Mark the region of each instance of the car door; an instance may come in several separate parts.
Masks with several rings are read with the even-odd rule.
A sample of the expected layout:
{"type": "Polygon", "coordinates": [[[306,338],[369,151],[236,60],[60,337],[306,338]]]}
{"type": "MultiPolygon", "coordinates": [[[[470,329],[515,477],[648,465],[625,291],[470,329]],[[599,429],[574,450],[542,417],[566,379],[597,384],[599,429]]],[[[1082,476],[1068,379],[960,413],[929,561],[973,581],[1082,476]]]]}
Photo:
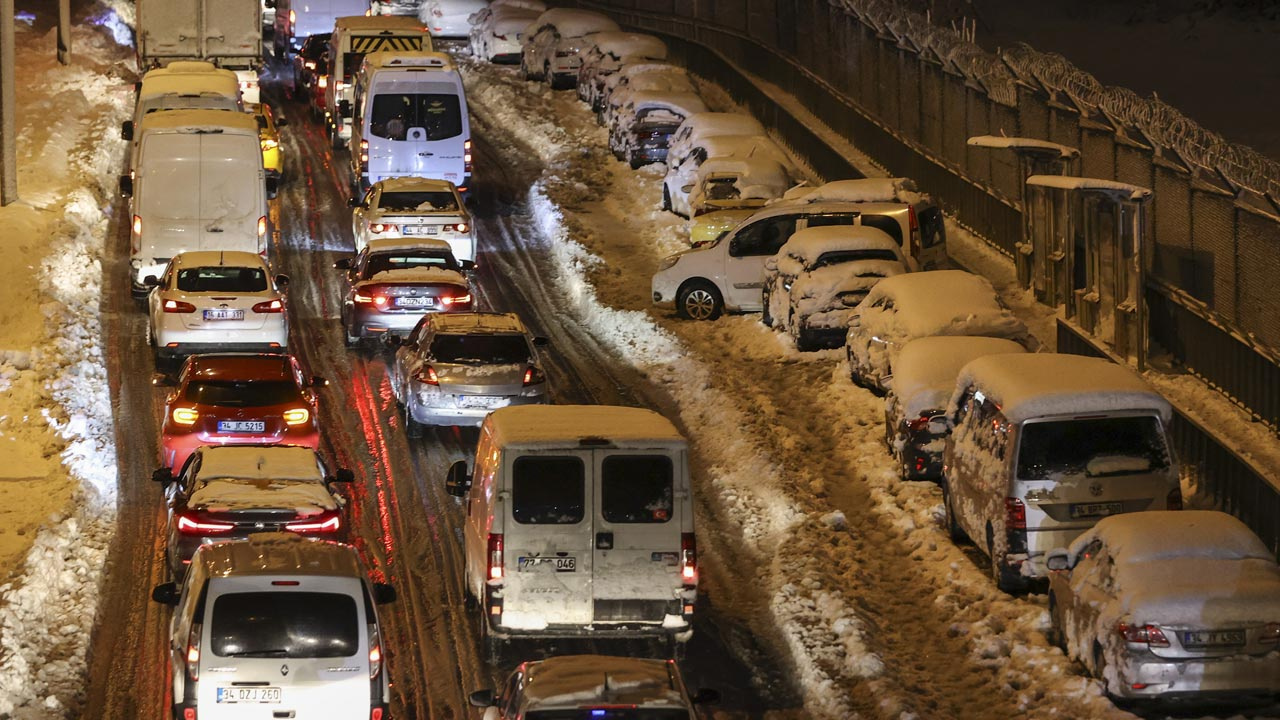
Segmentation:
{"type": "Polygon", "coordinates": [[[401,402],[405,402],[410,392],[410,378],[420,365],[426,349],[429,345],[430,324],[428,315],[423,318],[410,334],[405,342],[396,351],[395,360],[393,364],[391,382],[393,392],[401,402]]]}
{"type": "MultiPolygon", "coordinates": [[[[1113,563],[1108,550],[1101,538],[1096,538],[1083,548],[1071,573],[1068,585],[1071,593],[1070,598],[1054,598],[1061,604],[1064,633],[1070,648],[1091,650],[1096,638],[1097,623],[1100,615],[1112,600],[1113,582],[1113,563]]],[[[1092,663],[1090,652],[1088,657],[1078,658],[1084,662],[1092,663]]]]}
{"type": "Polygon", "coordinates": [[[762,291],[764,283],[764,263],[770,257],[774,256],[796,230],[797,215],[781,215],[758,220],[750,225],[737,231],[729,241],[723,290],[726,308],[745,311],[760,311],[762,307],[762,291]]]}

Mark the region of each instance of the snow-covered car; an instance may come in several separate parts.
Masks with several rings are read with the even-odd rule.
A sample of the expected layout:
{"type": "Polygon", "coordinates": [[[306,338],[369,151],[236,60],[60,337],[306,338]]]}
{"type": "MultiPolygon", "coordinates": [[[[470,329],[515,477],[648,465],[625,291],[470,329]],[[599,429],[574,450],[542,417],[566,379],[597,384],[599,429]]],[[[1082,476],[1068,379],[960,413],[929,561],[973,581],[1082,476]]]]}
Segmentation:
{"type": "Polygon", "coordinates": [[[665,60],[668,53],[667,45],[656,36],[627,32],[599,32],[588,36],[589,45],[580,53],[582,60],[579,70],[577,93],[579,99],[589,104],[593,112],[599,112],[598,104],[603,92],[605,78],[617,72],[625,62],[642,62],[646,60],[665,60]]]}
{"type": "Polygon", "coordinates": [[[775,256],[766,260],[762,320],[768,326],[784,329],[795,339],[797,348],[803,351],[827,346],[837,347],[845,340],[850,314],[880,279],[907,273],[906,263],[897,244],[885,233],[872,226],[811,226],[794,234],[775,256]]]}
{"type": "Polygon", "coordinates": [[[793,175],[795,169],[766,156],[741,158],[735,157],[710,158],[699,166],[692,187],[687,194],[691,217],[724,210],[743,209],[754,211],[779,198],[795,183],[793,175]]]}
{"type": "Polygon", "coordinates": [[[651,718],[655,720],[691,720],[697,716],[695,706],[718,702],[719,692],[702,688],[692,695],[688,692],[675,661],[596,655],[550,657],[540,661],[522,663],[516,667],[500,694],[490,690],[475,691],[469,698],[472,705],[487,709],[485,720],[516,720],[520,718],[651,718]],[[644,708],[643,714],[632,714],[631,708],[644,708]],[[615,715],[621,708],[624,714],[615,715]],[[601,678],[612,679],[602,683],[601,678]]]}
{"type": "Polygon", "coordinates": [[[553,89],[575,87],[581,59],[578,52],[589,42],[587,36],[593,33],[621,30],[616,22],[601,13],[571,8],[552,8],[543,13],[527,26],[523,34],[520,67],[521,77],[531,80],[545,80],[553,89]]]}
{"type": "Polygon", "coordinates": [[[1104,517],[1145,510],[1180,510],[1182,506],[1178,466],[1168,430],[1173,410],[1167,401],[1130,368],[1102,358],[1051,353],[982,356],[961,368],[946,415],[952,431],[945,440],[942,481],[945,528],[955,542],[971,541],[988,556],[994,585],[1006,592],[1023,591],[1048,574],[1047,552],[1068,545],[1104,517]]]}
{"type": "Polygon", "coordinates": [[[442,240],[448,243],[456,259],[464,269],[474,266],[476,251],[475,233],[471,218],[456,186],[449,181],[412,177],[398,177],[376,182],[360,199],[352,199],[352,229],[356,253],[360,252],[372,239],[394,237],[423,237],[442,240]]]}
{"type": "Polygon", "coordinates": [[[471,287],[447,241],[424,238],[389,238],[372,240],[356,256],[338,260],[333,267],[345,271],[346,286],[341,313],[341,319],[346,343],[349,347],[357,345],[363,338],[378,337],[387,332],[401,334],[409,332],[423,315],[429,313],[469,311],[472,305],[471,287]]]}
{"type": "Polygon", "coordinates": [[[905,480],[938,480],[942,472],[942,458],[946,435],[951,431],[946,420],[946,409],[954,391],[959,370],[970,361],[988,355],[1025,353],[1026,349],[1015,341],[999,338],[952,336],[933,336],[909,341],[903,347],[897,358],[892,390],[887,393],[885,407],[886,445],[900,467],[901,477],[905,480]]]}
{"type": "Polygon", "coordinates": [[[152,480],[162,483],[168,514],[165,557],[173,577],[182,578],[195,550],[204,544],[247,538],[252,533],[287,531],[310,537],[341,541],[346,539],[347,522],[343,516],[344,499],[331,488],[331,483],[353,481],[353,474],[347,469],[332,471],[313,448],[278,445],[257,446],[218,446],[198,448],[176,475],[164,466],[153,473],[152,480]]]}
{"type": "Polygon", "coordinates": [[[896,357],[902,346],[916,338],[943,335],[1006,338],[1028,346],[1032,343],[1027,328],[1003,303],[989,280],[982,276],[959,270],[942,270],[907,274],[877,284],[851,316],[845,346],[851,378],[857,383],[875,390],[885,390],[891,382],[896,357]]]}
{"type": "Polygon", "coordinates": [[[1103,683],[1106,694],[1125,699],[1239,701],[1256,697],[1273,698],[1280,690],[1280,572],[1272,552],[1242,521],[1221,511],[1137,512],[1102,519],[1069,546],[1049,553],[1051,639],[1103,683]]]}
{"type": "Polygon", "coordinates": [[[370,15],[377,16],[382,15],[389,16],[393,15],[400,16],[417,16],[423,4],[423,0],[370,0],[370,15]]]}
{"type": "Polygon", "coordinates": [[[663,180],[662,201],[663,208],[683,217],[691,217],[690,193],[695,189],[699,170],[703,164],[712,158],[727,158],[738,159],[765,158],[782,165],[789,176],[799,175],[783,150],[766,135],[717,135],[703,138],[695,144],[687,145],[682,155],[669,153],[667,173],[663,180]]]}
{"type": "Polygon", "coordinates": [[[766,135],[766,131],[762,124],[753,117],[742,113],[726,112],[703,112],[688,116],[673,136],[669,150],[672,156],[682,158],[687,154],[689,148],[705,138],[720,135],[766,135]]]}
{"type": "Polygon", "coordinates": [[[468,19],[471,25],[469,33],[470,51],[473,56],[493,63],[514,64],[519,62],[521,53],[521,42],[524,29],[546,10],[495,3],[472,14],[468,19]]]}
{"type": "Polygon", "coordinates": [[[626,105],[617,112],[617,119],[609,139],[610,148],[617,159],[628,161],[632,169],[637,169],[643,165],[658,162],[666,162],[668,140],[687,114],[705,109],[705,105],[700,97],[690,93],[642,92],[631,95],[626,105]]]}
{"type": "Polygon", "coordinates": [[[606,77],[597,120],[612,132],[617,119],[616,114],[620,108],[624,107],[635,93],[681,93],[698,94],[686,69],[666,61],[645,60],[641,62],[634,62],[635,58],[624,58],[624,64],[618,71],[606,77]]]}
{"type": "Polygon", "coordinates": [[[429,34],[434,38],[467,38],[471,29],[470,17],[488,7],[488,0],[424,0],[418,10],[418,17],[426,26],[429,34]]]}
{"type": "Polygon", "coordinates": [[[420,437],[424,426],[479,426],[488,413],[500,407],[550,402],[548,385],[534,346],[545,344],[545,338],[531,336],[514,313],[473,312],[426,315],[406,338],[390,343],[396,348],[389,372],[392,391],[403,411],[406,434],[412,438],[420,437]]]}
{"type": "Polygon", "coordinates": [[[222,351],[284,351],[288,344],[288,321],[285,296],[288,279],[285,275],[273,275],[265,260],[259,254],[243,251],[189,251],[173,257],[160,278],[148,277],[144,282],[153,288],[148,295],[149,333],[158,365],[189,354],[222,351]]]}

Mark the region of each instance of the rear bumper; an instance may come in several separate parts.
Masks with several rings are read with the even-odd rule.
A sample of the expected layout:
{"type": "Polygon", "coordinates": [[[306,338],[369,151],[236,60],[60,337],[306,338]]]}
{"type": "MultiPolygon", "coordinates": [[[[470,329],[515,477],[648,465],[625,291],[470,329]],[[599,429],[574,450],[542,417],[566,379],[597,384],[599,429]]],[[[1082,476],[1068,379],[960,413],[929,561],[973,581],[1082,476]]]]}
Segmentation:
{"type": "Polygon", "coordinates": [[[1225,700],[1239,700],[1246,695],[1268,696],[1280,693],[1280,651],[1259,657],[1233,657],[1217,659],[1188,659],[1160,658],[1148,653],[1142,653],[1140,657],[1130,657],[1119,669],[1120,688],[1111,688],[1113,693],[1123,697],[1204,700],[1218,696],[1225,700]]]}
{"type": "Polygon", "coordinates": [[[683,642],[688,640],[692,634],[692,623],[685,622],[682,624],[669,626],[662,623],[594,623],[587,625],[549,625],[539,630],[523,630],[491,625],[491,635],[502,639],[595,638],[668,638],[683,642]]]}
{"type": "Polygon", "coordinates": [[[415,394],[408,399],[407,405],[414,420],[422,424],[440,426],[480,426],[487,415],[497,409],[511,406],[544,404],[548,402],[544,383],[535,394],[503,397],[501,401],[485,407],[457,407],[455,398],[462,396],[437,394],[433,395],[436,403],[423,400],[420,395],[415,394]]]}
{"type": "Polygon", "coordinates": [[[156,353],[159,357],[169,359],[183,358],[189,355],[205,353],[239,352],[268,353],[284,353],[288,350],[286,337],[282,334],[279,342],[171,342],[157,347],[156,353]]]}
{"type": "Polygon", "coordinates": [[[384,313],[373,311],[362,310],[356,305],[350,312],[351,325],[350,329],[353,336],[361,338],[371,338],[382,337],[387,331],[403,335],[411,331],[416,325],[423,315],[445,311],[438,309],[427,310],[423,312],[401,313],[384,313]]]}
{"type": "Polygon", "coordinates": [[[499,52],[495,53],[490,56],[490,62],[497,64],[519,64],[522,55],[518,50],[513,52],[499,52]]]}

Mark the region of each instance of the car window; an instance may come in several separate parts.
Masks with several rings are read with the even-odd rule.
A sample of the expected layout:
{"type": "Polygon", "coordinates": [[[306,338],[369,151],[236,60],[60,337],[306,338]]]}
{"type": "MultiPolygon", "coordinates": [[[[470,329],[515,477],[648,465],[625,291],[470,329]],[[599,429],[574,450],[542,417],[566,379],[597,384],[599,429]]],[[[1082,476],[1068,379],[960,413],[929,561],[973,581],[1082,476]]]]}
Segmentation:
{"type": "Polygon", "coordinates": [[[392,192],[384,191],[378,201],[378,206],[382,209],[396,211],[419,211],[423,212],[444,211],[456,211],[458,207],[454,193],[447,191],[396,191],[392,192]]]}
{"type": "Polygon", "coordinates": [[[945,225],[943,215],[938,207],[926,207],[918,212],[918,216],[923,248],[930,248],[945,243],[945,225]]]}
{"type": "Polygon", "coordinates": [[[824,213],[822,214],[812,214],[805,216],[806,222],[806,227],[841,226],[849,226],[853,225],[861,213],[824,213]]]}
{"type": "Polygon", "coordinates": [[[439,362],[489,364],[527,363],[530,359],[530,349],[523,335],[445,334],[441,333],[431,340],[430,355],[439,362]]]}
{"type": "Polygon", "coordinates": [[[389,252],[383,253],[369,254],[361,276],[367,278],[384,271],[435,267],[452,270],[458,270],[459,266],[450,254],[419,252],[389,252]]]}
{"type": "Polygon", "coordinates": [[[873,227],[882,231],[889,235],[900,247],[903,243],[903,239],[901,226],[898,220],[892,216],[886,215],[863,214],[861,217],[861,225],[873,227]]]}
{"type": "Polygon", "coordinates": [[[241,592],[221,595],[215,598],[211,615],[211,652],[218,657],[321,658],[350,657],[356,655],[360,647],[357,606],[354,598],[347,594],[316,592],[241,592]]]}
{"type": "Polygon", "coordinates": [[[1170,462],[1169,453],[1161,426],[1154,416],[1059,420],[1048,422],[1028,422],[1023,425],[1018,453],[1017,476],[1022,479],[1045,479],[1060,474],[1099,477],[1136,474],[1167,469],[1170,462]]]}
{"type": "Polygon", "coordinates": [[[795,231],[796,221],[795,216],[782,216],[761,220],[738,232],[731,243],[730,257],[743,257],[767,255],[775,255],[795,231]]]}
{"type": "Polygon", "coordinates": [[[516,459],[513,465],[512,492],[512,514],[518,524],[577,524],[584,518],[585,490],[584,466],[581,458],[556,456],[525,456],[516,459]]]}
{"type": "Polygon", "coordinates": [[[603,460],[601,486],[601,513],[604,519],[611,523],[665,523],[671,519],[673,508],[673,471],[670,459],[662,456],[629,456],[611,455],[603,460]]]}
{"type": "Polygon", "coordinates": [[[196,380],[187,384],[183,396],[187,402],[228,407],[262,407],[299,401],[299,391],[295,382],[288,380],[196,380]]]}
{"type": "Polygon", "coordinates": [[[409,139],[409,130],[420,129],[425,133],[421,140],[436,141],[451,138],[462,134],[462,119],[458,94],[451,93],[393,93],[380,93],[374,97],[370,120],[370,131],[375,137],[399,141],[409,139]]]}
{"type": "Polygon", "coordinates": [[[263,268],[243,267],[213,266],[207,267],[184,268],[178,272],[176,286],[179,291],[197,293],[253,293],[268,290],[268,280],[263,268]]]}
{"type": "Polygon", "coordinates": [[[524,715],[524,720],[689,720],[690,710],[635,707],[607,706],[600,708],[592,708],[530,711],[524,715]]]}

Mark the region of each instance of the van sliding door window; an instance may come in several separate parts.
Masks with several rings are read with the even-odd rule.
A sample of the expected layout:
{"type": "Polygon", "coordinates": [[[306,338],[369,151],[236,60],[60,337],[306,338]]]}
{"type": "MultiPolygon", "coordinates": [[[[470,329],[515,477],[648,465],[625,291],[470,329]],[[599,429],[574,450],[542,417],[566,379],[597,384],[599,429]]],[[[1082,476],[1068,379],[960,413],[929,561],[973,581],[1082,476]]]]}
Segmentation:
{"type": "Polygon", "coordinates": [[[459,96],[454,93],[386,92],[379,89],[374,98],[369,121],[371,134],[380,138],[399,141],[410,139],[418,139],[414,130],[421,130],[423,141],[437,141],[460,136],[463,131],[459,96]]]}
{"type": "Polygon", "coordinates": [[[512,514],[516,522],[522,524],[577,524],[584,519],[584,480],[585,474],[583,462],[578,457],[526,456],[515,459],[513,469],[512,492],[512,514]]]}
{"type": "Polygon", "coordinates": [[[662,456],[625,456],[611,455],[603,461],[601,512],[605,520],[611,523],[665,523],[671,519],[673,508],[673,471],[670,459],[662,456]]]}

